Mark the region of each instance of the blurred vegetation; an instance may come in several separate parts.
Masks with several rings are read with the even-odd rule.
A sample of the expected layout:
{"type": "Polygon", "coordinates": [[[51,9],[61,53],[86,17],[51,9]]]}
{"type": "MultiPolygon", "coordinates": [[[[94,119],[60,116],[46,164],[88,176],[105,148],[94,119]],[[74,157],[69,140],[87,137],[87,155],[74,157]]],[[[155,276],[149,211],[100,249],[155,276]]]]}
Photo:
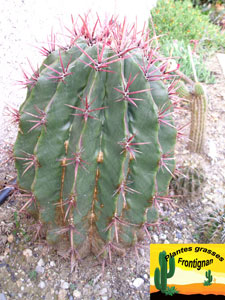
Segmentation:
{"type": "MultiPolygon", "coordinates": [[[[187,76],[193,79],[193,73],[188,52],[188,45],[191,45],[193,52],[193,57],[198,79],[201,82],[205,82],[209,84],[215,83],[215,78],[206,67],[205,64],[207,57],[217,51],[225,52],[225,30],[211,22],[210,15],[206,10],[205,12],[199,7],[194,7],[193,4],[199,5],[200,1],[182,0],[158,0],[157,5],[151,12],[152,20],[156,34],[159,38],[158,39],[161,53],[166,57],[171,56],[176,58],[176,60],[180,65],[180,70],[187,76]]],[[[154,32],[150,19],[149,25],[151,37],[154,33],[154,32]]]]}
{"type": "MultiPolygon", "coordinates": [[[[201,48],[207,52],[210,50],[214,51],[218,50],[225,51],[225,33],[220,31],[220,27],[211,23],[208,15],[205,14],[197,7],[194,8],[192,2],[189,0],[178,1],[170,0],[158,0],[157,5],[151,12],[157,36],[158,35],[164,35],[160,39],[160,44],[163,45],[169,41],[174,40],[183,41],[185,45],[188,45],[191,40],[198,40],[201,46],[201,48]]],[[[150,30],[152,30],[150,23],[150,30]]]]}

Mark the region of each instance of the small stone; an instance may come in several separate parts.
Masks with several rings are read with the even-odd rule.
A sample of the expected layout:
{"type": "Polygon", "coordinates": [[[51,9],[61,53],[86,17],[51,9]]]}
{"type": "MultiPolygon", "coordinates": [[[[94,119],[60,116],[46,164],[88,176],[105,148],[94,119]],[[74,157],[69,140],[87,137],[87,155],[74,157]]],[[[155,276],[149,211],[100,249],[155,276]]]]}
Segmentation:
{"type": "Polygon", "coordinates": [[[2,293],[0,293],[0,300],[7,300],[4,294],[2,293]]]}
{"type": "Polygon", "coordinates": [[[32,250],[30,249],[27,249],[23,250],[23,255],[27,258],[31,257],[32,255],[32,250]]]}
{"type": "Polygon", "coordinates": [[[182,224],[179,224],[177,225],[180,230],[184,229],[183,228],[182,224]]]}
{"type": "Polygon", "coordinates": [[[122,267],[118,267],[117,269],[118,271],[122,271],[122,267]]]}
{"type": "Polygon", "coordinates": [[[50,266],[52,267],[56,266],[55,262],[54,261],[50,261],[50,266]]]}
{"type": "Polygon", "coordinates": [[[167,236],[165,234],[161,234],[160,237],[162,240],[165,240],[167,236]]]}
{"type": "Polygon", "coordinates": [[[42,274],[44,273],[44,268],[41,266],[37,265],[37,267],[35,269],[36,272],[42,274]]]}
{"type": "Polygon", "coordinates": [[[66,300],[67,296],[67,291],[64,289],[60,289],[58,296],[58,300],[66,300]]]}
{"type": "Polygon", "coordinates": [[[53,298],[50,291],[46,293],[48,294],[45,295],[45,300],[52,300],[53,298]]]}
{"type": "Polygon", "coordinates": [[[107,288],[102,288],[104,289],[100,290],[99,294],[102,295],[108,294],[107,293],[107,288]]]}
{"type": "Polygon", "coordinates": [[[145,281],[141,278],[137,278],[133,281],[133,285],[135,288],[139,288],[144,282],[145,281]]]}
{"type": "Polygon", "coordinates": [[[21,288],[22,284],[21,279],[20,279],[16,281],[17,286],[20,288],[21,288]]]}
{"type": "Polygon", "coordinates": [[[103,296],[102,299],[103,300],[108,300],[108,297],[107,296],[103,296]]]}
{"type": "Polygon", "coordinates": [[[37,265],[43,267],[45,264],[43,259],[42,258],[38,261],[37,265]]]}
{"type": "Polygon", "coordinates": [[[9,243],[12,243],[14,239],[14,238],[13,234],[10,234],[7,239],[9,243]]]}
{"type": "Polygon", "coordinates": [[[182,234],[180,232],[176,232],[176,236],[179,240],[180,239],[182,238],[182,234]]]}
{"type": "Polygon", "coordinates": [[[93,281],[93,286],[96,285],[96,284],[99,280],[102,275],[103,274],[100,274],[96,276],[93,281]]]}
{"type": "Polygon", "coordinates": [[[159,239],[157,235],[155,234],[152,235],[152,236],[155,242],[158,243],[159,239]]]}
{"type": "Polygon", "coordinates": [[[45,282],[41,281],[40,282],[38,286],[42,289],[44,289],[46,285],[45,282]]]}
{"type": "Polygon", "coordinates": [[[149,277],[148,274],[144,274],[143,278],[144,277],[147,281],[149,277]]]}
{"type": "Polygon", "coordinates": [[[145,257],[145,252],[143,248],[140,248],[139,251],[142,257],[145,257]]]}
{"type": "Polygon", "coordinates": [[[77,290],[74,290],[73,292],[73,296],[76,298],[74,299],[79,298],[81,297],[81,292],[77,290]]]}
{"type": "Polygon", "coordinates": [[[70,283],[63,281],[61,283],[61,288],[64,289],[69,289],[69,284],[70,283]]]}

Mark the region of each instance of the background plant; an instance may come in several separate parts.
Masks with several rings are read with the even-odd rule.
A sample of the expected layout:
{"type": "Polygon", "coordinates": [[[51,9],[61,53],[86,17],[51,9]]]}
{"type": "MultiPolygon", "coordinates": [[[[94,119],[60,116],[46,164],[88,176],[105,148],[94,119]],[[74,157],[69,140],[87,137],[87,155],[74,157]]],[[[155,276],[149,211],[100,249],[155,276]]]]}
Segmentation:
{"type": "Polygon", "coordinates": [[[200,234],[200,237],[199,242],[204,243],[224,243],[225,241],[225,206],[223,207],[217,207],[205,217],[203,224],[199,226],[198,230],[200,234]]]}
{"type": "MultiPolygon", "coordinates": [[[[167,57],[171,55],[177,59],[175,60],[179,63],[180,67],[180,71],[193,80],[194,80],[192,67],[191,65],[190,58],[188,53],[188,49],[186,43],[182,40],[177,40],[173,41],[173,44],[170,40],[166,40],[163,44],[161,48],[163,55],[167,57]]],[[[199,82],[204,82],[208,84],[212,84],[215,83],[215,78],[213,74],[209,71],[205,65],[205,62],[206,56],[202,50],[200,49],[197,54],[193,55],[193,58],[196,70],[197,75],[199,82]]]]}
{"type": "Polygon", "coordinates": [[[170,185],[171,189],[175,195],[179,195],[183,199],[187,201],[194,200],[192,199],[200,198],[202,194],[205,178],[202,168],[193,166],[193,162],[192,161],[189,165],[184,163],[184,165],[180,168],[180,172],[173,177],[170,183],[170,185]]]}
{"type": "Polygon", "coordinates": [[[205,51],[208,51],[213,48],[213,50],[217,49],[224,50],[225,41],[225,37],[224,33],[221,33],[219,27],[215,25],[211,24],[208,16],[203,14],[199,8],[193,8],[192,2],[188,0],[182,1],[178,1],[174,2],[173,0],[158,0],[157,5],[151,12],[157,35],[164,35],[160,40],[160,44],[163,46],[166,41],[183,40],[185,45],[189,44],[190,40],[198,40],[205,51]]]}
{"type": "MultiPolygon", "coordinates": [[[[204,6],[213,5],[220,4],[224,4],[225,2],[224,0],[192,0],[193,5],[196,6],[204,6]]],[[[183,0],[179,0],[177,1],[182,1],[183,3],[183,0]]]]}

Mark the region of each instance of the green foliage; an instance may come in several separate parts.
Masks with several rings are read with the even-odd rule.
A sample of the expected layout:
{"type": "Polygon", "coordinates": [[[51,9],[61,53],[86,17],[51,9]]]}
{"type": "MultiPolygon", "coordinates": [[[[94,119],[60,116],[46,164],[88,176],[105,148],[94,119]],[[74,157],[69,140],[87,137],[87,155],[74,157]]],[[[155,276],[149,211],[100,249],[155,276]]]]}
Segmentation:
{"type": "MultiPolygon", "coordinates": [[[[209,5],[224,4],[225,2],[224,0],[192,0],[193,5],[196,6],[201,6],[205,7],[209,5]]],[[[179,0],[182,1],[184,0],[179,0]]]]}
{"type": "MultiPolygon", "coordinates": [[[[167,57],[171,55],[173,56],[180,65],[180,71],[193,80],[194,80],[192,67],[191,64],[187,46],[183,40],[176,40],[172,42],[167,40],[162,44],[161,50],[163,55],[167,57]]],[[[197,76],[199,82],[204,82],[208,84],[212,84],[215,83],[215,78],[213,74],[209,71],[205,65],[205,62],[206,56],[203,51],[199,51],[199,53],[194,55],[193,54],[193,59],[196,70],[197,76]]]]}
{"type": "Polygon", "coordinates": [[[167,287],[166,291],[163,293],[167,296],[168,295],[169,296],[173,296],[175,294],[179,294],[179,292],[180,291],[176,290],[175,286],[171,286],[173,287],[167,287]]]}
{"type": "Polygon", "coordinates": [[[28,275],[28,277],[31,279],[29,280],[35,281],[37,278],[38,273],[34,270],[31,270],[28,275]]]}
{"type": "MultiPolygon", "coordinates": [[[[185,45],[189,44],[190,40],[196,40],[200,41],[201,46],[208,52],[210,48],[217,49],[224,49],[225,41],[225,34],[220,31],[218,26],[211,24],[208,16],[203,14],[199,8],[193,8],[191,1],[187,0],[183,1],[163,0],[159,0],[156,7],[151,11],[157,35],[163,35],[160,40],[160,42],[162,45],[167,41],[179,40],[179,41],[183,40],[185,45]]],[[[150,27],[151,30],[151,24],[150,27]]]]}
{"type": "Polygon", "coordinates": [[[159,262],[161,269],[161,270],[158,268],[155,269],[154,275],[154,279],[155,287],[163,293],[167,293],[165,292],[168,291],[167,283],[167,279],[172,277],[174,275],[175,271],[175,261],[174,257],[170,257],[169,260],[169,270],[167,273],[167,268],[166,251],[163,251],[159,253],[159,262]]]}
{"type": "Polygon", "coordinates": [[[15,237],[22,237],[26,240],[24,241],[29,241],[30,239],[30,237],[26,231],[21,227],[20,218],[18,214],[18,212],[14,212],[14,220],[15,228],[12,232],[15,237]]]}

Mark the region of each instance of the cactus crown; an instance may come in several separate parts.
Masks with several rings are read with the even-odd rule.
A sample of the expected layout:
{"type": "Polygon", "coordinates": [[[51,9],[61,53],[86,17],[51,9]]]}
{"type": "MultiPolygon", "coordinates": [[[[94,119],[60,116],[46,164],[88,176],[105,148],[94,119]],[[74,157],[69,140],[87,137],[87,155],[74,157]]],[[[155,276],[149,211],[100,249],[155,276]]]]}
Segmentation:
{"type": "Polygon", "coordinates": [[[173,153],[177,134],[172,118],[173,108],[170,98],[173,93],[171,86],[162,83],[170,77],[166,70],[167,62],[159,57],[156,50],[151,47],[148,31],[137,32],[137,25],[127,26],[126,20],[121,24],[114,18],[102,23],[98,17],[92,28],[89,24],[88,16],[80,17],[81,25],[72,18],[72,29],[68,29],[69,40],[67,45],[56,48],[56,38],[52,33],[49,48],[43,47],[39,50],[46,57],[40,68],[30,77],[26,75],[23,83],[28,89],[27,96],[19,111],[19,132],[14,148],[19,187],[26,191],[27,200],[22,210],[26,208],[35,215],[38,221],[45,228],[48,242],[57,243],[61,234],[69,241],[72,258],[83,256],[91,252],[97,255],[109,255],[110,259],[112,250],[123,251],[124,247],[134,245],[142,231],[148,232],[147,228],[151,225],[151,215],[157,224],[157,207],[159,201],[166,201],[167,188],[174,169],[173,153]],[[148,212],[153,204],[155,209],[148,212]]]}

